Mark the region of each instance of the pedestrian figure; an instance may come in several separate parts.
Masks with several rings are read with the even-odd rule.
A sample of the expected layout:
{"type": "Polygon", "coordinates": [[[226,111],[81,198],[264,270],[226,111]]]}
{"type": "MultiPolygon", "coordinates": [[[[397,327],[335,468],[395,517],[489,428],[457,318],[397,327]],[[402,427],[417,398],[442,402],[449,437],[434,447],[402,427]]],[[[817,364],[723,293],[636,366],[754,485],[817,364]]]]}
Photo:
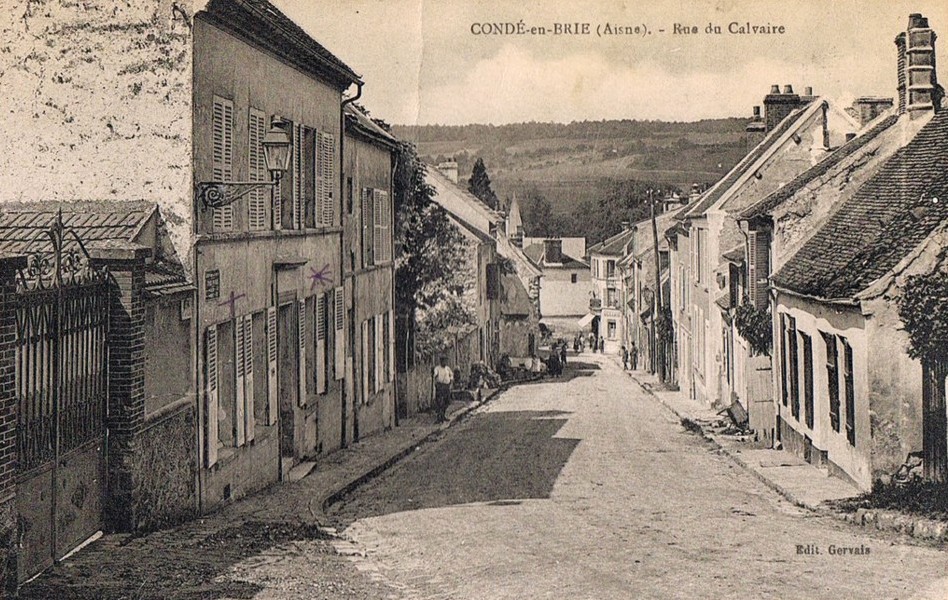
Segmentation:
{"type": "Polygon", "coordinates": [[[634,341],[633,341],[631,345],[630,354],[630,360],[633,370],[637,370],[638,350],[634,341]]]}
{"type": "Polygon", "coordinates": [[[629,366],[629,352],[625,345],[622,345],[621,349],[623,368],[624,370],[628,370],[629,366]]]}
{"type": "Polygon", "coordinates": [[[589,340],[589,345],[591,352],[595,353],[597,349],[596,342],[597,344],[597,339],[595,335],[591,333],[588,338],[589,340]]]}
{"type": "Polygon", "coordinates": [[[574,336],[573,343],[574,353],[578,353],[579,352],[580,340],[579,336],[574,336]]]}
{"type": "Polygon", "coordinates": [[[567,345],[565,341],[560,345],[560,360],[564,369],[567,363],[567,345]]]}
{"type": "Polygon", "coordinates": [[[562,370],[561,364],[559,360],[559,355],[556,345],[551,350],[551,352],[547,362],[549,372],[553,377],[557,377],[561,374],[562,370]]]}
{"type": "Polygon", "coordinates": [[[599,341],[599,349],[600,353],[604,353],[605,339],[603,336],[600,336],[599,341]]]}
{"type": "Polygon", "coordinates": [[[451,386],[454,380],[454,372],[447,364],[447,358],[443,355],[440,360],[440,365],[434,369],[435,391],[435,405],[438,423],[444,422],[446,419],[445,415],[450,399],[451,386]]]}

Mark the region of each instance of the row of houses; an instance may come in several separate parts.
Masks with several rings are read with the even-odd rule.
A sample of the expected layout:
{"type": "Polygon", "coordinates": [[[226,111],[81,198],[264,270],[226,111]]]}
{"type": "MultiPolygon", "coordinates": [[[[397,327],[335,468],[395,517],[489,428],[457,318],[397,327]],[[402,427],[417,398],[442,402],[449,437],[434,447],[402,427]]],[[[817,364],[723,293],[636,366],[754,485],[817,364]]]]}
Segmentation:
{"type": "Polygon", "coordinates": [[[18,151],[4,152],[0,191],[0,404],[3,408],[0,439],[0,563],[6,590],[53,563],[98,530],[135,531],[177,523],[309,469],[318,457],[397,424],[395,349],[393,176],[398,142],[356,106],[364,83],[360,76],[266,0],[212,0],[188,4],[169,0],[91,1],[80,3],[54,1],[26,11],[10,34],[17,38],[3,60],[14,93],[3,98],[7,139],[21,140],[18,151]]]}
{"type": "Polygon", "coordinates": [[[895,38],[897,99],[864,97],[845,107],[808,89],[800,96],[789,86],[773,86],[747,128],[751,149],[722,179],[681,208],[670,212],[664,237],[668,243],[666,301],[670,300],[674,337],[668,378],[691,397],[711,405],[739,407],[762,445],[783,447],[868,491],[878,481],[887,481],[912,453],[923,453],[927,476],[945,472],[945,356],[910,357],[910,340],[899,311],[907,282],[919,274],[945,278],[948,217],[948,112],[942,109],[943,92],[935,73],[935,35],[924,16],[912,14],[906,29],[895,38]]]}

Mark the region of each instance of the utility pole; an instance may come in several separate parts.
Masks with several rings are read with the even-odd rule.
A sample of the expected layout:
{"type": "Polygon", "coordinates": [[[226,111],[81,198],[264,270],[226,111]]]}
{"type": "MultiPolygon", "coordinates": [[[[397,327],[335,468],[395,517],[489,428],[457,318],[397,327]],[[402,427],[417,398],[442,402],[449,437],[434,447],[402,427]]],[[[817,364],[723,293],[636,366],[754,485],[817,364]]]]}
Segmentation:
{"type": "Polygon", "coordinates": [[[648,191],[653,239],[654,261],[655,268],[652,333],[653,345],[653,359],[654,369],[662,382],[665,378],[664,351],[664,345],[658,334],[659,319],[663,318],[661,281],[660,276],[661,269],[657,231],[655,191],[650,188],[648,191]]]}

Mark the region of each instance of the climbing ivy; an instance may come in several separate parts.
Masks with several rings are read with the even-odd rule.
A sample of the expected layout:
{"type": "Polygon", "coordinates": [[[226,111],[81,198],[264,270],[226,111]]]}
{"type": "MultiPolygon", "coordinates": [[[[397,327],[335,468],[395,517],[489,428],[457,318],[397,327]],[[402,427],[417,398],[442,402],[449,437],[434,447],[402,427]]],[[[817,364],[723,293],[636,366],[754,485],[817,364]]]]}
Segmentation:
{"type": "Polygon", "coordinates": [[[753,355],[766,355],[770,353],[772,345],[772,319],[769,306],[763,310],[756,307],[746,299],[735,309],[734,321],[738,332],[749,344],[753,355]]]}
{"type": "Polygon", "coordinates": [[[902,295],[898,302],[900,315],[910,339],[909,356],[918,359],[948,356],[948,273],[937,270],[929,274],[912,276],[907,279],[902,295]]]}

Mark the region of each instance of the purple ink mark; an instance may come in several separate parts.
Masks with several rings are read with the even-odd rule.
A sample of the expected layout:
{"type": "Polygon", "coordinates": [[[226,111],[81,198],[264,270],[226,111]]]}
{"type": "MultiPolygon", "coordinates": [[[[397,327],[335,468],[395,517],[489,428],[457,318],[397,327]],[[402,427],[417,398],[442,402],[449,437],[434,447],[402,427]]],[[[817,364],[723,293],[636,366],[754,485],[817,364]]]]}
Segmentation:
{"type": "Polygon", "coordinates": [[[314,267],[310,267],[311,291],[315,289],[317,285],[327,285],[331,284],[331,274],[329,271],[329,264],[325,264],[318,272],[314,267]]]}
{"type": "Polygon", "coordinates": [[[231,291],[228,299],[222,302],[218,303],[218,306],[230,305],[230,316],[232,320],[235,316],[235,311],[236,301],[241,298],[245,297],[245,293],[237,294],[233,291],[231,291]]]}

